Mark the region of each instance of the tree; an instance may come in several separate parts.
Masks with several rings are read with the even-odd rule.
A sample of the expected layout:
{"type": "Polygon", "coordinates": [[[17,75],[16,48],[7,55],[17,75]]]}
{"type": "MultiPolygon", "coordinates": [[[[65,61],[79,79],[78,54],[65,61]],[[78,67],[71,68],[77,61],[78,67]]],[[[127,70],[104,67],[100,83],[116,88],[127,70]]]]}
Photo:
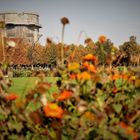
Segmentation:
{"type": "Polygon", "coordinates": [[[129,41],[128,41],[124,43],[122,44],[124,45],[119,46],[120,52],[125,54],[128,58],[127,66],[128,65],[139,65],[140,63],[140,47],[136,40],[136,37],[134,36],[130,36],[129,41]]]}
{"type": "Polygon", "coordinates": [[[55,44],[51,43],[52,44],[47,44],[45,48],[44,49],[44,55],[46,56],[43,57],[46,61],[49,66],[54,67],[57,65],[58,51],[57,46],[55,44]]]}

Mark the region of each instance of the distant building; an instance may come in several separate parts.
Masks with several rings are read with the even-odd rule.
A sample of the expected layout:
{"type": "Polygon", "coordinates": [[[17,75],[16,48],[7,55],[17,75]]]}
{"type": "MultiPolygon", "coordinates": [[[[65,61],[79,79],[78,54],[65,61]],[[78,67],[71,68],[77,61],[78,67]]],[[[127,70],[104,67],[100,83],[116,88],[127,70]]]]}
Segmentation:
{"type": "Polygon", "coordinates": [[[28,13],[22,12],[24,13],[9,12],[5,12],[7,13],[0,13],[0,22],[4,22],[5,23],[4,36],[7,38],[13,39],[16,38],[20,38],[29,42],[29,43],[33,43],[37,41],[38,41],[40,35],[39,34],[39,30],[41,27],[41,25],[39,23],[39,15],[35,13],[28,13]]]}

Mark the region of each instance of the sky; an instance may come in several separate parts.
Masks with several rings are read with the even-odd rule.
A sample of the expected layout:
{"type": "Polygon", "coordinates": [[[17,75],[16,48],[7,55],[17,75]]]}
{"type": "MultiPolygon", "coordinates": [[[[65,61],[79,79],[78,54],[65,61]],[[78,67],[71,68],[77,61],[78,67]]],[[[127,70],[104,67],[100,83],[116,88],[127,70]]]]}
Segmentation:
{"type": "Polygon", "coordinates": [[[0,0],[0,12],[10,12],[8,11],[17,12],[37,12],[40,16],[40,24],[42,25],[42,29],[40,29],[40,34],[44,35],[40,39],[41,44],[45,44],[46,38],[52,38],[56,42],[61,41],[61,35],[62,25],[60,21],[61,17],[67,17],[71,23],[68,25],[66,25],[64,42],[68,44],[72,43],[76,44],[80,43],[83,44],[86,37],[90,37],[95,41],[97,41],[99,36],[104,34],[107,38],[111,39],[113,43],[117,46],[122,44],[123,42],[128,41],[131,35],[135,35],[137,38],[137,42],[140,43],[140,0],[0,0]],[[81,36],[79,42],[78,37],[81,31],[83,33],[81,36]]]}

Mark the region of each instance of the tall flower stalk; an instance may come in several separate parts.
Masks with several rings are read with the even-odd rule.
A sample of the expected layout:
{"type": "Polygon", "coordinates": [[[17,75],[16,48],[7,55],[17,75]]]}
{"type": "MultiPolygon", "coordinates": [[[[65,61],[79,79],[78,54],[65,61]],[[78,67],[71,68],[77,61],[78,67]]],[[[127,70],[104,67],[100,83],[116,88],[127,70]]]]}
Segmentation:
{"type": "Polygon", "coordinates": [[[63,49],[64,43],[64,39],[65,25],[68,24],[69,24],[69,19],[66,17],[62,17],[64,18],[61,18],[62,27],[61,40],[62,45],[61,46],[61,63],[63,66],[64,62],[64,47],[63,49]]]}

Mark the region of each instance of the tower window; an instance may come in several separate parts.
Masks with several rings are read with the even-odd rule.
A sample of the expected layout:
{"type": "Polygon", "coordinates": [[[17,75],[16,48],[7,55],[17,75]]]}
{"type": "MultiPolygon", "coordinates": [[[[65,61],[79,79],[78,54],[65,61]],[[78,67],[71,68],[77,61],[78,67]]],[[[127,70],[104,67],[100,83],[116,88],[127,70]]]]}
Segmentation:
{"type": "Polygon", "coordinates": [[[15,33],[11,33],[13,32],[7,34],[9,35],[6,36],[11,37],[15,37],[15,33]]]}

